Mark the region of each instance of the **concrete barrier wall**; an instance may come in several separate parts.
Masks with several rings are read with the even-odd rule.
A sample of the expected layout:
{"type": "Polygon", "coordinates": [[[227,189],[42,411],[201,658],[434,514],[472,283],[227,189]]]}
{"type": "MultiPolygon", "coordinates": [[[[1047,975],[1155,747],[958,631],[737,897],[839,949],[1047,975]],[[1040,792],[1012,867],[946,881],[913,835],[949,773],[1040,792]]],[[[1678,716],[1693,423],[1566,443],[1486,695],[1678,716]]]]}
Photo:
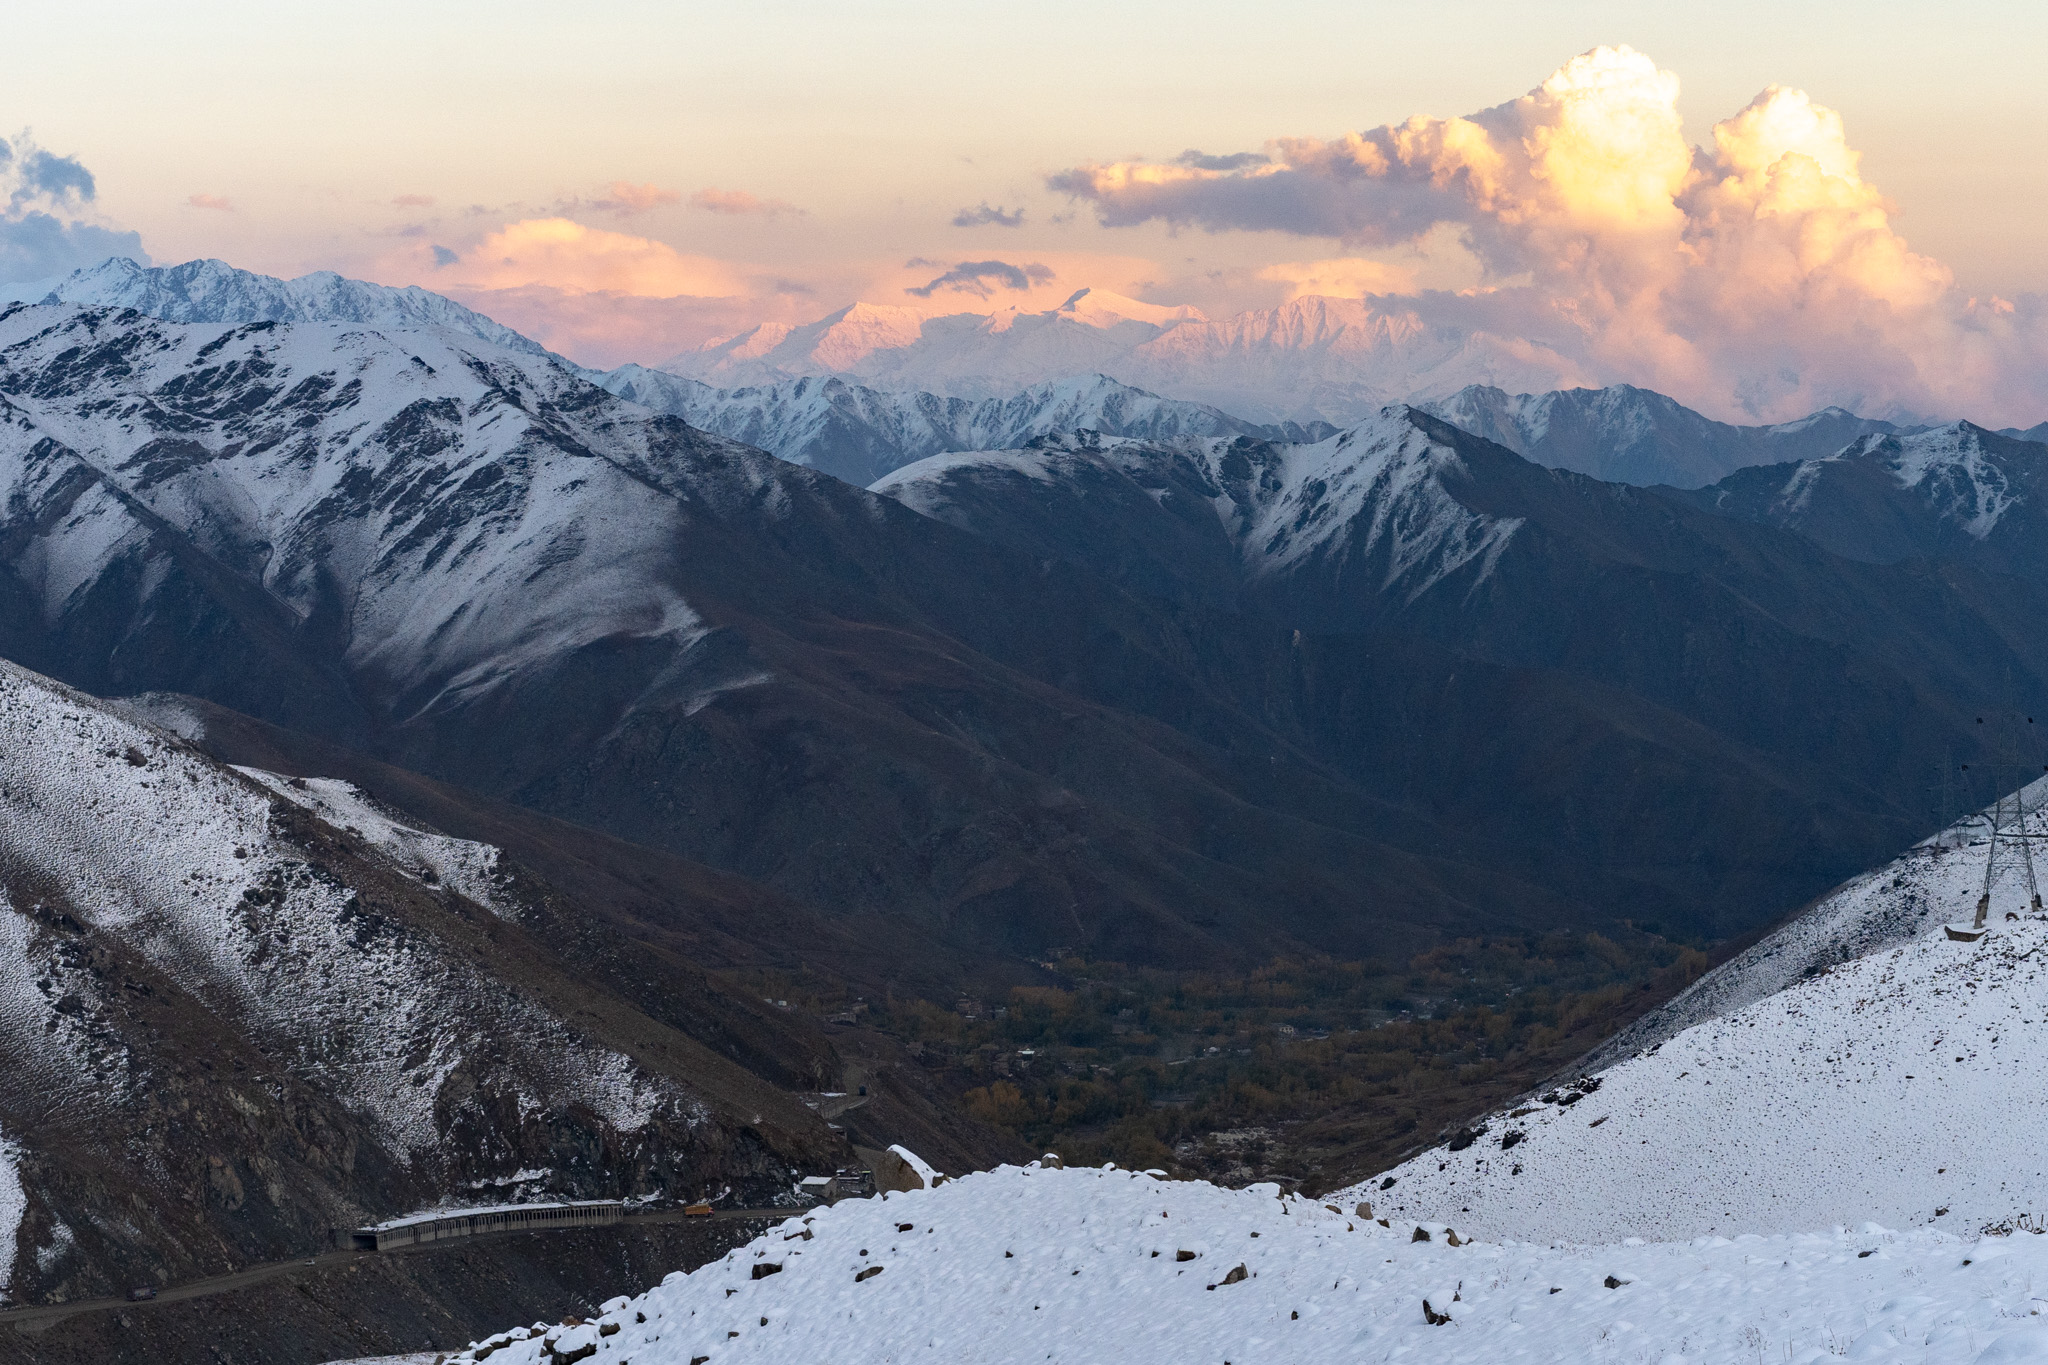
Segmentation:
{"type": "Polygon", "coordinates": [[[353,1235],[354,1245],[361,1249],[386,1250],[502,1232],[596,1226],[618,1223],[624,1215],[622,1202],[594,1202],[569,1205],[530,1205],[411,1220],[388,1227],[358,1229],[353,1235]]]}

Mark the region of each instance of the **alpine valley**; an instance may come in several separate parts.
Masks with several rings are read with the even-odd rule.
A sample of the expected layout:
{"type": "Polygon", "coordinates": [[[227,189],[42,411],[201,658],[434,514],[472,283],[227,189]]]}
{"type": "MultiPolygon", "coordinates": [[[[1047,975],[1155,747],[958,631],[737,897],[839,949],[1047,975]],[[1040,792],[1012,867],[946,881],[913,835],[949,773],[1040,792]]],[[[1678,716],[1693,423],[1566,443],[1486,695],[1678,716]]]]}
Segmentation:
{"type": "Polygon", "coordinates": [[[1641,388],[1569,389],[1550,360],[1333,299],[1222,321],[1084,290],[1050,313],[929,319],[856,308],[807,328],[758,330],[654,366],[589,371],[447,298],[322,275],[278,281],[207,260],[160,269],[114,259],[0,313],[0,1293],[42,1316],[0,1333],[0,1359],[309,1361],[426,1349],[518,1361],[1071,1358],[1390,1359],[1419,1347],[1456,1359],[2023,1359],[2038,1243],[2023,1237],[2048,1195],[2024,1148],[2040,1117],[2019,1028],[2039,1019],[2031,904],[1967,942],[1940,929],[1972,901],[1964,812],[1991,800],[1997,717],[2048,708],[2042,433],[1827,411],[1781,426],[1730,426],[1641,388]],[[428,1210],[543,1200],[629,1200],[642,1224],[319,1263],[339,1230],[428,1210]],[[801,1176],[886,1160],[909,1192],[799,1211],[801,1176]],[[1283,1134],[1305,1060],[1361,1056],[1386,1046],[1318,1093],[1319,1145],[1283,1134]],[[80,1302],[298,1262],[308,1268],[147,1307],[80,1302]],[[1032,1160],[1046,1137],[1142,1153],[1147,1174],[1032,1160]],[[1863,1173],[1811,1170],[1808,1150],[1853,1132],[1863,1173]],[[1219,1120],[1156,1140],[1212,1074],[1219,1120]],[[1298,997],[1314,974],[1406,992],[1298,997]],[[1250,1149],[1232,1191],[1183,1177],[1250,1149]],[[1935,775],[1967,763],[1978,786],[1932,795],[1935,775]]]}

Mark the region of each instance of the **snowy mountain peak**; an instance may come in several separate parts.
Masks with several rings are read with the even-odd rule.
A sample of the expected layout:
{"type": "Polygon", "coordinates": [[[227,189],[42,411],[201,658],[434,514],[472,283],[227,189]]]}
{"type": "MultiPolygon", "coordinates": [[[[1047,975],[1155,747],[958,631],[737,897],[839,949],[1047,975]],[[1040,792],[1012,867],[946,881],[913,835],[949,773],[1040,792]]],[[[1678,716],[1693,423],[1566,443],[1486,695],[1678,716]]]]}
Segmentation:
{"type": "Polygon", "coordinates": [[[345,322],[394,328],[442,328],[533,355],[549,355],[545,348],[516,332],[449,299],[416,286],[398,288],[349,279],[328,270],[286,280],[242,270],[213,258],[164,267],[145,267],[128,258],[116,257],[77,271],[57,283],[42,302],[132,309],[167,321],[192,323],[309,322],[345,322]]]}
{"type": "Polygon", "coordinates": [[[1921,490],[1939,517],[1980,541],[1988,537],[2021,494],[2010,461],[2009,447],[2012,443],[1970,423],[1961,421],[1931,430],[1907,435],[1868,437],[1842,453],[1842,459],[1873,458],[1887,465],[1902,488],[1921,490]]]}
{"type": "Polygon", "coordinates": [[[1094,327],[1107,328],[1128,322],[1137,322],[1162,327],[1185,321],[1207,321],[1201,310],[1190,305],[1167,306],[1147,303],[1108,291],[1094,288],[1084,288],[1077,291],[1054,310],[1059,315],[1094,327]]]}

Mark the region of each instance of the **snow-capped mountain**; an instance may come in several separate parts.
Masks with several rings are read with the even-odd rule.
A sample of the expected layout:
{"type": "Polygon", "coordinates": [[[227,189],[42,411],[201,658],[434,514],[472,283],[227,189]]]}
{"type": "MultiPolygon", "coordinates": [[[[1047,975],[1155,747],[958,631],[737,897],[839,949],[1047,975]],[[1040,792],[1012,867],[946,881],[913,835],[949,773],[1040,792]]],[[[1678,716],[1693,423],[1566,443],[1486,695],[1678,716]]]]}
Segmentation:
{"type": "Polygon", "coordinates": [[[1541,465],[1580,472],[1609,482],[1694,488],[1716,482],[1741,468],[1827,456],[1870,433],[1891,434],[1905,429],[1834,407],[1790,423],[1767,426],[1739,426],[1713,421],[1663,395],[1623,384],[1605,388],[1511,394],[1491,386],[1472,386],[1416,405],[1467,431],[1496,442],[1541,465]]]}
{"type": "MultiPolygon", "coordinates": [[[[1598,1241],[1632,1235],[1663,1239],[1765,1233],[1874,1220],[1894,1227],[1929,1225],[1968,1235],[2048,1226],[2048,1172],[2035,1139],[2048,1107],[2041,1096],[2038,1030],[2048,1011],[2048,919],[2033,911],[2015,872],[2003,872],[1993,889],[1990,933],[1978,943],[1951,939],[1944,923],[1970,921],[1985,872],[1981,825],[1970,821],[1848,884],[1630,1029],[1584,1079],[1566,1083],[1476,1122],[1448,1146],[1435,1147],[1354,1192],[1396,1217],[1457,1216],[1481,1236],[1598,1241]]],[[[2030,809],[2048,797],[2047,779],[2029,790],[2030,809]]]]}
{"type": "Polygon", "coordinates": [[[1449,493],[1444,478],[1463,469],[1457,448],[1414,420],[1411,409],[1392,407],[1319,442],[1295,444],[1220,437],[1167,442],[1093,437],[1049,438],[1035,449],[952,453],[907,466],[873,484],[871,488],[927,515],[971,529],[992,528],[993,518],[969,510],[987,511],[993,486],[1016,486],[1018,480],[1074,488],[1098,468],[1114,470],[1163,508],[1170,493],[1207,506],[1253,582],[1297,572],[1317,560],[1366,575],[1372,591],[1413,601],[1444,577],[1472,565],[1481,584],[1521,522],[1472,510],[1449,493]]]}
{"type": "Polygon", "coordinates": [[[1098,374],[1173,399],[1209,404],[1254,422],[1355,421],[1390,401],[1451,393],[1473,383],[1528,390],[1559,387],[1581,378],[1572,362],[1538,344],[1430,324],[1414,311],[1388,310],[1367,301],[1313,296],[1215,321],[1190,308],[1164,308],[1085,288],[1055,309],[933,316],[921,310],[861,303],[804,326],[765,325],[664,361],[660,369],[720,387],[767,387],[798,378],[836,376],[878,388],[982,399],[1080,375],[1098,374]]]}
{"type": "Polygon", "coordinates": [[[1883,564],[1912,559],[1955,559],[1993,571],[2048,580],[2048,445],[2013,438],[1962,422],[1915,432],[1867,435],[1826,457],[1745,470],[1690,496],[1720,514],[1791,529],[1848,558],[1883,564]]]}
{"type": "Polygon", "coordinates": [[[610,391],[708,430],[863,486],[904,465],[944,451],[1015,449],[1042,437],[1083,430],[1151,440],[1248,435],[1270,440],[1299,441],[1327,434],[1324,424],[1255,425],[1206,405],[1165,399],[1099,375],[1076,376],[1029,387],[1006,397],[975,399],[869,388],[834,377],[810,377],[757,388],[720,389],[659,370],[631,365],[589,376],[610,391]]]}
{"type": "MultiPolygon", "coordinates": [[[[340,324],[172,324],[63,307],[16,307],[0,315],[0,474],[18,525],[62,517],[65,531],[24,546],[14,563],[31,612],[49,622],[105,608],[103,594],[131,568],[141,598],[181,590],[161,532],[172,531],[262,587],[244,607],[254,617],[283,608],[296,623],[329,617],[348,670],[405,715],[452,704],[595,642],[643,642],[685,655],[704,628],[661,567],[694,499],[755,497],[776,463],[770,457],[613,404],[555,363],[441,330],[399,332],[340,324]]],[[[346,704],[331,685],[302,689],[303,708],[346,704]]]]}
{"type": "Polygon", "coordinates": [[[21,294],[24,301],[132,309],[167,321],[188,323],[315,322],[349,323],[388,328],[439,328],[540,357],[550,354],[538,343],[441,295],[415,286],[395,287],[370,284],[323,270],[288,281],[240,269],[211,258],[162,267],[145,267],[128,258],[115,257],[72,273],[33,298],[21,294]]]}
{"type": "Polygon", "coordinates": [[[1581,1361],[1785,1361],[1814,1365],[1843,1357],[1951,1365],[2017,1365],[2048,1353],[2038,1294],[2048,1267],[2048,1243],[2032,1237],[1964,1238],[1933,1230],[1887,1231],[1873,1223],[1772,1237],[1578,1246],[1472,1240],[1463,1225],[1364,1217],[1361,1208],[1286,1195],[1270,1183],[1237,1190],[1113,1169],[1046,1169],[1035,1163],[964,1176],[933,1189],[838,1203],[792,1218],[724,1258],[634,1296],[618,1295],[579,1321],[512,1327],[450,1355],[447,1365],[546,1365],[570,1359],[597,1365],[754,1365],[823,1358],[849,1365],[970,1360],[995,1365],[1109,1359],[1141,1365],[1207,1360],[1299,1365],[1425,1360],[1479,1364],[1581,1361]]]}
{"type": "Polygon", "coordinates": [[[228,769],[150,723],[7,663],[0,663],[0,1222],[0,1296],[73,1297],[211,1272],[321,1244],[329,1226],[432,1204],[476,1190],[616,1196],[780,1174],[793,1154],[831,1142],[809,1112],[673,1031],[592,990],[542,945],[558,909],[495,849],[424,831],[344,784],[228,769]]]}

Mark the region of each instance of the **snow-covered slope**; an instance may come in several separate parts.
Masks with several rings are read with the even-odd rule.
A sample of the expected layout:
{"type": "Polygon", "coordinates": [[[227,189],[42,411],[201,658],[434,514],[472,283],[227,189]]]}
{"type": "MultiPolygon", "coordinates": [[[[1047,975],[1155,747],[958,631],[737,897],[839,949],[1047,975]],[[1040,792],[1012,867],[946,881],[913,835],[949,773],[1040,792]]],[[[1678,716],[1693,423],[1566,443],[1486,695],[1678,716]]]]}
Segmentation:
{"type": "MultiPolygon", "coordinates": [[[[620,1132],[638,1129],[663,1105],[702,1117],[670,1087],[644,1076],[623,1056],[573,1041],[568,1029],[513,997],[499,995],[429,938],[377,920],[356,890],[309,864],[304,848],[280,828],[270,790],[286,792],[323,816],[370,818],[340,783],[293,791],[283,779],[250,782],[115,710],[0,661],[0,857],[42,881],[88,927],[126,940],[167,977],[375,1118],[398,1152],[428,1154],[462,1119],[440,1087],[453,1071],[478,1069],[480,1054],[520,1039],[502,1082],[545,1102],[586,1106],[620,1132]]],[[[88,1109],[148,1083],[125,1058],[110,1072],[77,1019],[89,1020],[104,988],[68,971],[8,997],[15,1086],[34,1074],[46,1098],[88,1109]],[[48,1017],[49,1005],[68,991],[83,991],[87,1005],[48,1017]]],[[[413,855],[424,835],[386,821],[362,836],[400,874],[421,879],[413,855]]],[[[441,838],[432,855],[482,883],[496,851],[441,838]]],[[[38,937],[24,905],[0,904],[16,946],[38,937]]],[[[37,953],[0,968],[24,982],[38,973],[37,953]]]]}
{"type": "Polygon", "coordinates": [[[1831,1229],[1800,1235],[1576,1248],[1472,1242],[1438,1224],[1380,1223],[1261,1185],[1238,1191],[1114,1170],[1046,1170],[1031,1166],[971,1175],[932,1190],[841,1203],[792,1220],[694,1274],[675,1274],[641,1296],[610,1299],[589,1321],[518,1328],[472,1344],[449,1364],[540,1365],[581,1358],[595,1365],[739,1365],[828,1360],[840,1365],[1115,1361],[1141,1365],[1204,1361],[1267,1365],[1414,1360],[1458,1362],[1823,1362],[1837,1358],[1957,1363],[2040,1360],[2048,1348],[2041,1312],[2048,1243],[2029,1236],[1964,1240],[1933,1230],[1831,1229]]]}
{"type": "Polygon", "coordinates": [[[28,301],[132,309],[167,321],[189,323],[311,322],[355,323],[391,329],[440,328],[539,357],[551,354],[534,341],[447,298],[416,286],[394,287],[353,280],[326,270],[287,280],[243,270],[214,259],[200,259],[173,266],[145,267],[125,257],[113,257],[94,266],[81,268],[28,301]]]}
{"type": "Polygon", "coordinates": [[[975,399],[871,388],[834,377],[808,377],[765,386],[721,389],[662,371],[631,365],[591,377],[610,391],[708,430],[863,486],[904,465],[945,451],[1014,449],[1042,437],[1083,430],[1150,440],[1247,435],[1280,440],[1314,439],[1326,433],[1297,425],[1257,426],[1206,405],[1165,399],[1099,375],[1081,375],[1032,386],[1005,397],[975,399]]]}
{"type": "Polygon", "coordinates": [[[1627,1036],[1634,1050],[1604,1069],[1480,1120],[1451,1146],[1437,1146],[1354,1192],[1403,1217],[1457,1216],[1480,1235],[1579,1240],[1771,1232],[1872,1219],[1894,1226],[1932,1225],[1966,1232],[2048,1224],[2048,1169],[2037,1136],[2048,1115],[2048,1059],[2038,1046],[2048,1007],[2048,920],[2030,911],[2012,873],[1995,887],[1991,933],[1979,943],[1950,940],[1942,924],[1971,917],[1983,873],[1982,845],[1955,848],[1957,831],[1851,883],[1693,987],[1627,1036]]]}
{"type": "Polygon", "coordinates": [[[1386,310],[1367,301],[1312,296],[1214,321],[1191,309],[1166,310],[1096,290],[1081,290],[1059,307],[1031,314],[1011,309],[933,317],[909,308],[856,304],[805,326],[765,325],[669,359],[660,369],[720,387],[766,386],[801,377],[837,375],[875,387],[974,398],[1000,397],[1046,382],[1096,373],[1170,398],[1209,404],[1253,421],[1355,421],[1390,401],[1450,394],[1472,383],[1536,391],[1576,382],[1582,373],[1568,358],[1537,343],[1433,324],[1414,311],[1386,310]]]}
{"type": "MultiPolygon", "coordinates": [[[[102,1293],[132,1274],[150,1283],[317,1245],[328,1226],[436,1202],[480,1182],[509,1190],[619,1196],[691,1181],[690,1167],[742,1158],[727,1180],[762,1157],[718,1106],[731,1100],[729,1068],[574,978],[511,927],[534,914],[493,849],[433,835],[391,818],[346,784],[236,772],[121,709],[0,661],[0,1224],[0,1279],[22,1295],[102,1293]]],[[[818,1126],[761,1085],[744,1124],[818,1126]]]]}

